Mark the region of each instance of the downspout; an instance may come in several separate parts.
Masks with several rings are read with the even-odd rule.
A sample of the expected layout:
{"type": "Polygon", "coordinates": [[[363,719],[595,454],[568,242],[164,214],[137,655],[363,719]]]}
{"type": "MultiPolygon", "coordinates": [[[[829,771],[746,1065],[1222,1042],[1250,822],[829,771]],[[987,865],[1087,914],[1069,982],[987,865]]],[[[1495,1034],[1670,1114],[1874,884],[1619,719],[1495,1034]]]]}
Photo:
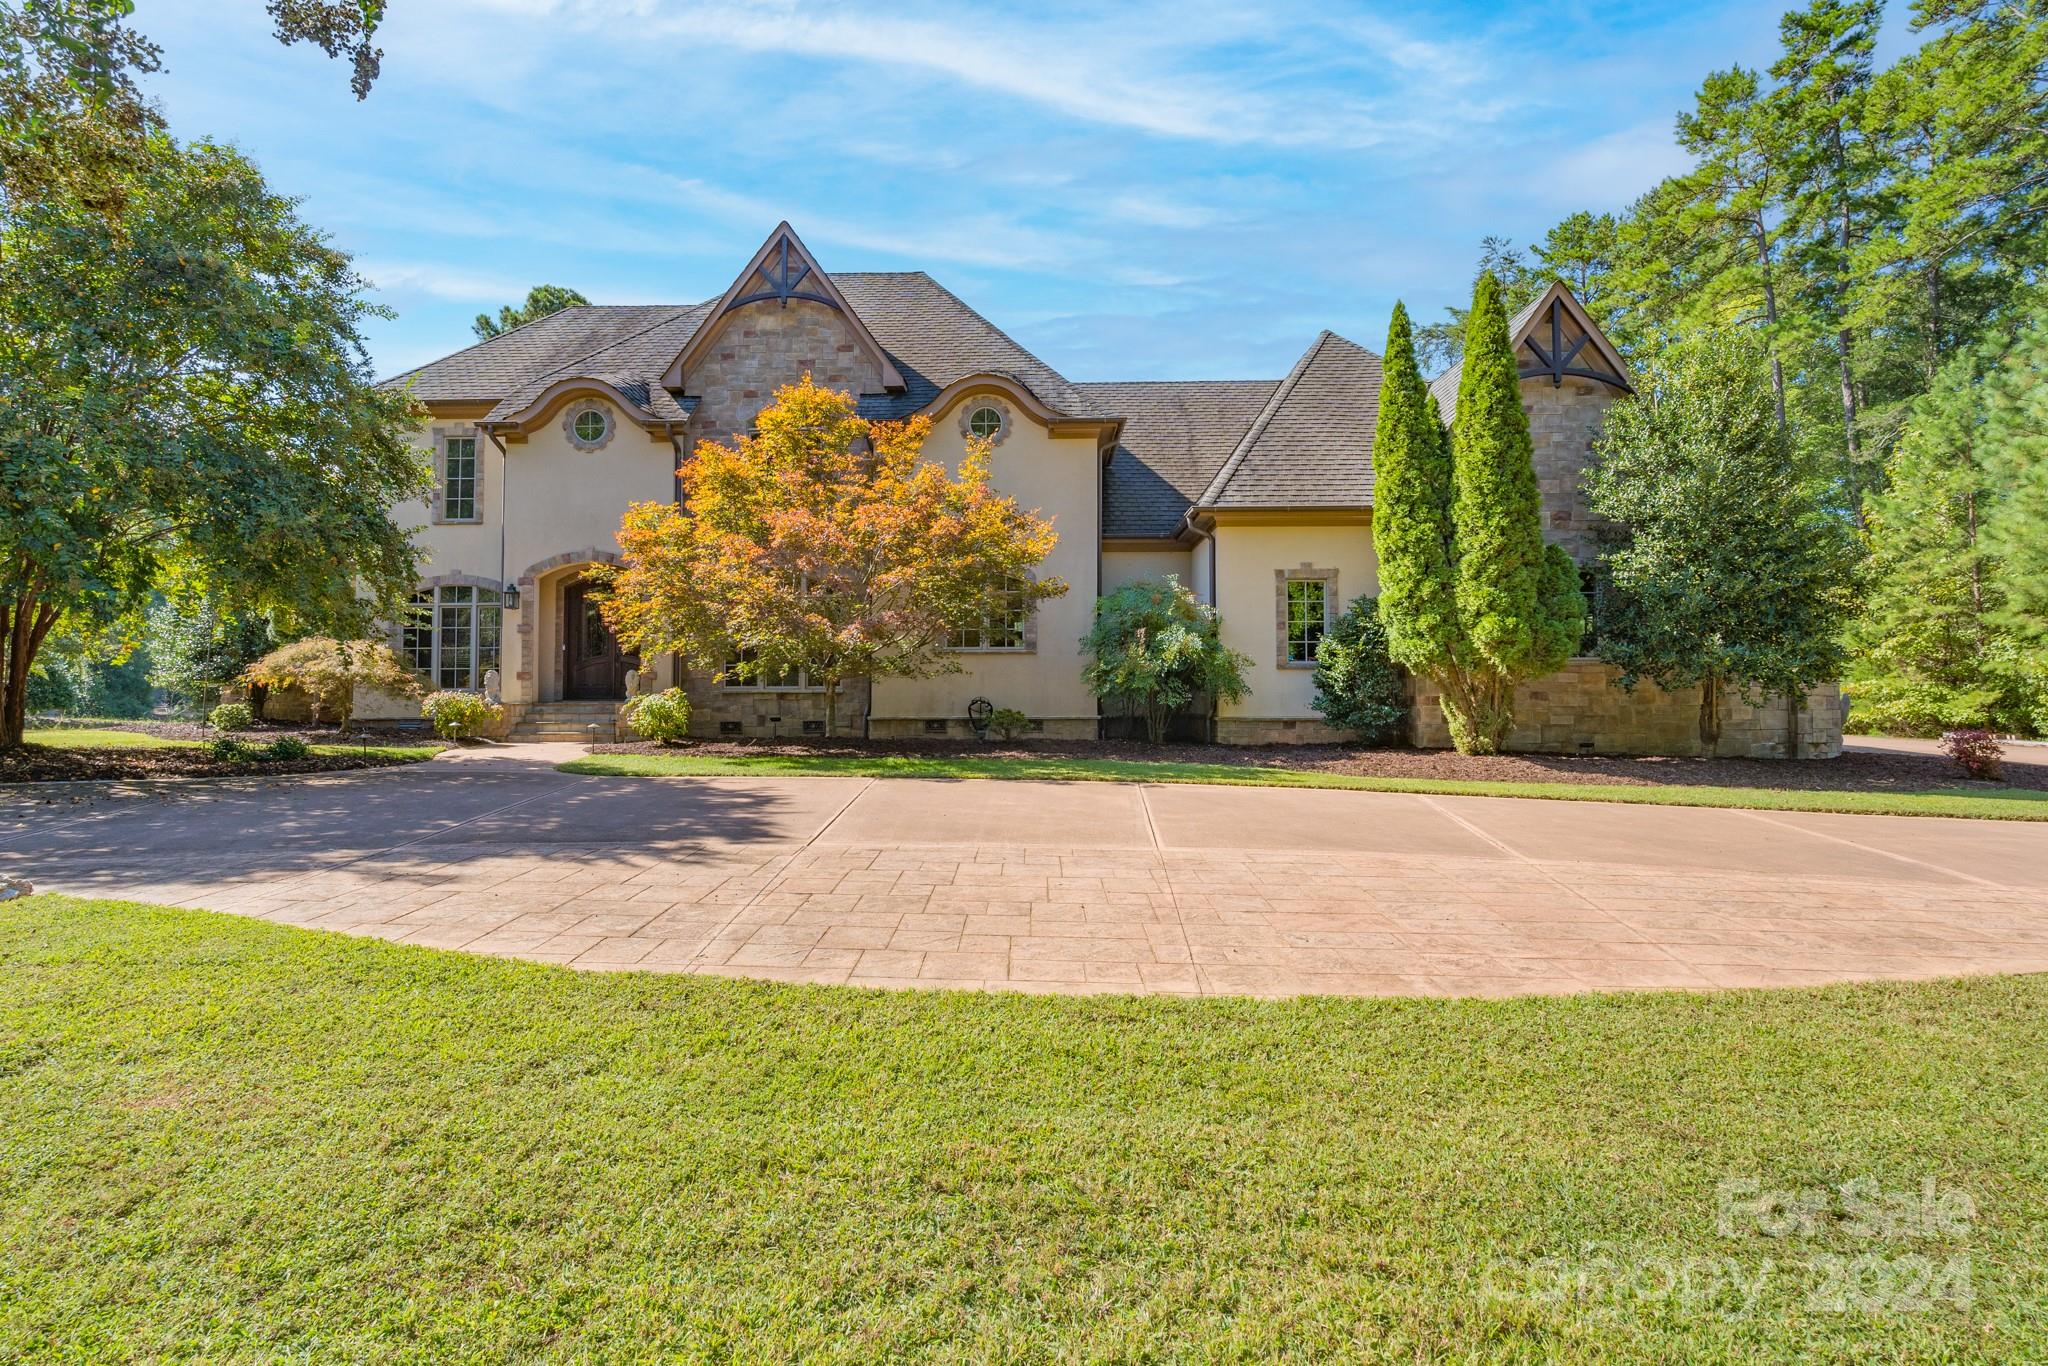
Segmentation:
{"type": "MultiPolygon", "coordinates": [[[[492,427],[484,426],[480,428],[500,453],[500,571],[497,577],[501,594],[508,583],[508,536],[510,491],[509,468],[509,451],[492,427]]],[[[498,700],[502,703],[506,692],[503,677],[507,643],[504,632],[504,619],[501,607],[499,634],[499,666],[500,686],[498,700]]],[[[520,611],[522,618],[527,609],[522,593],[520,611]]],[[[519,624],[515,623],[515,636],[525,639],[526,635],[517,629],[519,624]]],[[[516,668],[513,681],[518,682],[516,668]]]]}

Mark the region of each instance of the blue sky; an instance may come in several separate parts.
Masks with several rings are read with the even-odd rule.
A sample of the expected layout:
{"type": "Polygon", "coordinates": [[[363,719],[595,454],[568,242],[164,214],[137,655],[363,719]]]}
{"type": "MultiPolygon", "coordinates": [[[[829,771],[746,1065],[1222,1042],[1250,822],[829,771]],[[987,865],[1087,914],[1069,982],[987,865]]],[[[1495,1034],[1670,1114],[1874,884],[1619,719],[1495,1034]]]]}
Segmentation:
{"type": "Polygon", "coordinates": [[[360,264],[398,316],[371,331],[378,373],[389,374],[468,344],[470,319],[544,281],[574,286],[598,302],[688,302],[717,295],[777,220],[788,217],[828,270],[925,269],[1072,379],[1277,377],[1324,326],[1378,349],[1397,296],[1423,317],[1462,299],[1480,236],[1495,231],[1528,242],[1573,208],[1616,209],[1679,165],[1671,119],[1710,67],[1770,61],[1780,3],[1604,4],[1115,3],[986,5],[772,0],[390,0],[383,76],[365,104],[351,99],[344,65],[272,41],[258,0],[143,0],[136,20],[165,50],[166,71],[151,83],[178,134],[234,141],[360,264]]]}

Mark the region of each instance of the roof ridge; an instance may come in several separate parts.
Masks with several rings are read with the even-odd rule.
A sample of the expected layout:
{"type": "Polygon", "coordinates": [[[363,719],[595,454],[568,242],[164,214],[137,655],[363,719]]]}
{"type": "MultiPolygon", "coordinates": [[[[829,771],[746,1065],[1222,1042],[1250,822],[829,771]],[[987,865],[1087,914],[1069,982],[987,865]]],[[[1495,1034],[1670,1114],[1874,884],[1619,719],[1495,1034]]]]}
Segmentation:
{"type": "Polygon", "coordinates": [[[1255,420],[1240,439],[1230,455],[1194,506],[1208,506],[1222,495],[1248,455],[1294,388],[1314,358],[1335,334],[1324,328],[1284,379],[1280,381],[1255,420]]]}
{"type": "Polygon", "coordinates": [[[434,365],[486,348],[499,341],[567,313],[590,309],[634,309],[692,307],[697,305],[680,306],[656,304],[585,304],[571,305],[526,321],[448,353],[376,382],[380,386],[391,385],[416,374],[434,365]]]}
{"type": "MultiPolygon", "coordinates": [[[[967,303],[936,278],[921,270],[904,273],[922,276],[936,290],[971,316],[984,327],[1011,345],[1032,362],[1042,367],[1063,385],[1073,389],[1075,383],[967,303]]],[[[1047,396],[1039,395],[1042,400],[1047,396]]]]}
{"type": "MultiPolygon", "coordinates": [[[[615,338],[589,351],[582,353],[563,365],[534,377],[524,387],[529,388],[571,370],[603,352],[625,344],[667,325],[693,310],[708,307],[708,302],[680,306],[652,306],[673,309],[644,327],[615,338]]],[[[657,379],[641,377],[652,389],[657,379]]]]}
{"type": "Polygon", "coordinates": [[[1266,378],[1208,378],[1204,379],[1162,379],[1067,381],[1076,387],[1155,385],[1197,386],[1225,384],[1242,385],[1271,385],[1281,383],[1280,379],[1266,378]]]}

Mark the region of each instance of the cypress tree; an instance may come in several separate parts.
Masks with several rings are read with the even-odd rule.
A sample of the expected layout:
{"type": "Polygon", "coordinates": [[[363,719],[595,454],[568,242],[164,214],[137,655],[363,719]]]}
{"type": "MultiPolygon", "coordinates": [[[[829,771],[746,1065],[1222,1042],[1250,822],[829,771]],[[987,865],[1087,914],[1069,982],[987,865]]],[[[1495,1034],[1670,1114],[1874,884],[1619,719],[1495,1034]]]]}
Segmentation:
{"type": "Polygon", "coordinates": [[[1393,659],[1414,671],[1436,677],[1456,659],[1458,639],[1451,522],[1452,472],[1448,444],[1417,365],[1409,317],[1403,305],[1396,302],[1388,338],[1374,442],[1374,541],[1379,567],[1380,610],[1393,659]]]}

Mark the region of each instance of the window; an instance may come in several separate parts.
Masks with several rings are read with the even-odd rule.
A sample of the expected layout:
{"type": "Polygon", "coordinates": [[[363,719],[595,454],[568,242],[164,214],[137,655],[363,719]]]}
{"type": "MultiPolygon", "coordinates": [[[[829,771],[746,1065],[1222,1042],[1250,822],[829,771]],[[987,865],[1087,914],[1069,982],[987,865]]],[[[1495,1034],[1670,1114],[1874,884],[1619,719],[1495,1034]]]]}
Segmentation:
{"type": "Polygon", "coordinates": [[[448,438],[444,446],[442,518],[448,521],[468,521],[477,519],[476,495],[477,473],[476,439],[472,437],[448,438]]]}
{"type": "Polygon", "coordinates": [[[582,442],[594,444],[603,440],[609,428],[609,419],[601,410],[593,408],[577,413],[573,423],[573,430],[576,437],[582,442]]]}
{"type": "Polygon", "coordinates": [[[481,690],[484,672],[499,668],[503,602],[497,591],[464,585],[450,585],[413,594],[401,629],[400,652],[410,666],[436,688],[481,690]]]}
{"type": "MultiPolygon", "coordinates": [[[[812,682],[806,669],[788,670],[778,674],[766,674],[744,677],[734,674],[730,665],[721,678],[721,687],[734,690],[773,691],[803,691],[822,690],[822,684],[812,682]]],[[[734,664],[749,662],[756,654],[751,650],[742,650],[735,659],[734,664]]]]}
{"type": "Polygon", "coordinates": [[[1328,582],[1323,579],[1291,579],[1286,582],[1286,660],[1294,665],[1314,663],[1319,644],[1328,624],[1328,582]]]}
{"type": "Polygon", "coordinates": [[[1597,652],[1601,624],[1606,607],[1606,577],[1593,568],[1581,566],[1579,570],[1580,585],[1587,609],[1583,633],[1576,652],[1579,656],[1594,656],[1597,652]]]}
{"type": "Polygon", "coordinates": [[[991,406],[981,406],[972,411],[968,420],[968,430],[973,436],[984,439],[992,439],[1000,433],[1003,427],[1003,416],[999,410],[991,406]]]}
{"type": "Polygon", "coordinates": [[[1026,649],[1026,625],[1030,610],[1025,581],[1013,576],[1006,579],[993,593],[987,607],[979,618],[956,627],[948,633],[947,648],[954,650],[1000,651],[1026,649]]]}

